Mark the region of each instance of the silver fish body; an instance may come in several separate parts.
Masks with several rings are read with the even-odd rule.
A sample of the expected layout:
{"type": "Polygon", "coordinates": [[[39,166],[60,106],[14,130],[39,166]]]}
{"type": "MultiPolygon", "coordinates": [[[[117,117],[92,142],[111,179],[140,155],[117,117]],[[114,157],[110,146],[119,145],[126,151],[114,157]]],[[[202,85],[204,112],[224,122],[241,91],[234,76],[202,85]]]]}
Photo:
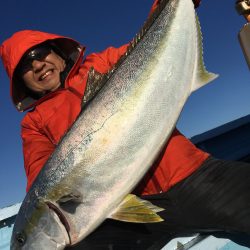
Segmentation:
{"type": "Polygon", "coordinates": [[[12,237],[12,249],[63,249],[66,245],[75,244],[83,239],[115,211],[126,195],[131,192],[148,170],[171,135],[181,111],[189,95],[198,88],[214,79],[215,75],[207,72],[203,66],[199,27],[196,17],[192,0],[168,0],[164,8],[141,40],[116,70],[101,90],[80,114],[77,120],[58,146],[53,154],[40,173],[26,197],[17,217],[12,237]]]}

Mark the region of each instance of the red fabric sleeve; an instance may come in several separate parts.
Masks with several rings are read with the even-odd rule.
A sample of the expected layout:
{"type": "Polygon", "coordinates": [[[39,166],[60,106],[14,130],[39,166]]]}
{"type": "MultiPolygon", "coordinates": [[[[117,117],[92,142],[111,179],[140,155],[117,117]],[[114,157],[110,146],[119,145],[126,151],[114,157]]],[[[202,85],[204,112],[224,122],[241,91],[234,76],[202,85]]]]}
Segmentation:
{"type": "Polygon", "coordinates": [[[127,50],[127,48],[129,45],[130,44],[126,44],[118,48],[112,47],[110,47],[99,53],[93,53],[86,57],[86,59],[82,68],[85,72],[91,67],[92,67],[96,68],[94,69],[101,73],[106,73],[109,69],[113,68],[112,67],[127,50]]]}
{"type": "Polygon", "coordinates": [[[24,162],[25,170],[27,178],[27,184],[26,191],[28,191],[33,182],[55,148],[53,144],[48,138],[47,136],[41,133],[38,128],[28,115],[25,116],[25,122],[22,122],[21,134],[23,143],[23,148],[24,162]]]}

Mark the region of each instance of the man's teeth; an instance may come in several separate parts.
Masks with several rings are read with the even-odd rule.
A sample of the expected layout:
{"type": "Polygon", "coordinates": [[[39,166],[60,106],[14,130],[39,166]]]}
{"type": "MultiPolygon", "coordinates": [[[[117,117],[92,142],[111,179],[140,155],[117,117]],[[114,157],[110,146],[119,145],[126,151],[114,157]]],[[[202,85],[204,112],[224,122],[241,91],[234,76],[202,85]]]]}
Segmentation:
{"type": "Polygon", "coordinates": [[[40,77],[41,79],[42,80],[46,78],[46,77],[52,73],[52,70],[50,70],[48,71],[40,77]]]}

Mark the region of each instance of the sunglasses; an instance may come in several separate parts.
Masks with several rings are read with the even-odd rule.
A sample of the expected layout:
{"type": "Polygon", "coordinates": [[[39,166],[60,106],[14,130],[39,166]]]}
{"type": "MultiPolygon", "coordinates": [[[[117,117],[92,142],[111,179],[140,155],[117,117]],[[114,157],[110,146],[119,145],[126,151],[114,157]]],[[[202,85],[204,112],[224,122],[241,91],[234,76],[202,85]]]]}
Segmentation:
{"type": "Polygon", "coordinates": [[[23,74],[32,69],[32,62],[35,60],[41,61],[43,60],[50,54],[52,49],[50,45],[46,44],[45,45],[41,45],[34,48],[33,48],[24,54],[18,65],[18,70],[19,74],[23,74]]]}

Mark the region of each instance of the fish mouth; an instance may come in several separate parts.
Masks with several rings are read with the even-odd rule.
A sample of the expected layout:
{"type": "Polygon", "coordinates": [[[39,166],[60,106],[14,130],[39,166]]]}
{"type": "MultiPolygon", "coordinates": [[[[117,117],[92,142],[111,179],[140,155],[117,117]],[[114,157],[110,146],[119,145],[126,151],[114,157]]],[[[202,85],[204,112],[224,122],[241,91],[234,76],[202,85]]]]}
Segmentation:
{"type": "Polygon", "coordinates": [[[51,202],[47,201],[46,204],[50,210],[52,210],[57,216],[59,220],[65,229],[67,233],[69,243],[71,246],[72,241],[70,233],[70,225],[67,220],[65,216],[62,212],[56,205],[51,202]]]}

